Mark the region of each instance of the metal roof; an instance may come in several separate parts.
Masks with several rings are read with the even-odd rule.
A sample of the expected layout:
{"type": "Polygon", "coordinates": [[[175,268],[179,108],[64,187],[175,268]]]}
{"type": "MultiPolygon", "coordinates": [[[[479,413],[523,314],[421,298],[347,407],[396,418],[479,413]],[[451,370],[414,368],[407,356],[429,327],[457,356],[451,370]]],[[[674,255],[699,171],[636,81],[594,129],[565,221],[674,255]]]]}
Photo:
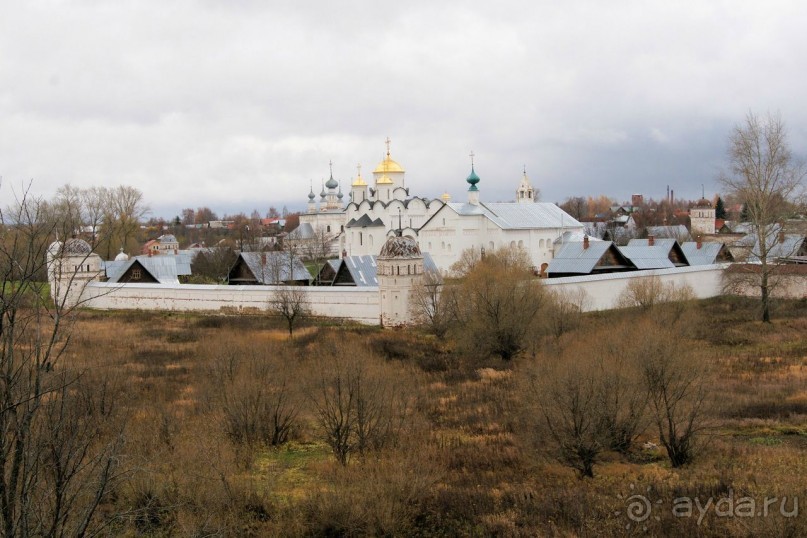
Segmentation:
{"type": "Polygon", "coordinates": [[[174,256],[176,262],[177,270],[177,275],[181,276],[186,275],[192,275],[191,267],[191,263],[194,255],[194,253],[188,250],[179,250],[174,256]]]}
{"type": "Polygon", "coordinates": [[[584,248],[584,242],[563,243],[555,253],[555,257],[549,262],[546,273],[561,273],[590,274],[593,270],[597,263],[611,246],[613,243],[609,241],[589,241],[589,248],[584,248]]]}
{"type": "Polygon", "coordinates": [[[316,233],[310,223],[304,222],[299,224],[299,226],[292,231],[288,233],[287,238],[294,240],[298,240],[311,239],[316,237],[316,233]]]}
{"type": "Polygon", "coordinates": [[[659,245],[654,246],[627,246],[617,247],[621,253],[633,263],[638,270],[673,268],[675,266],[669,258],[670,248],[659,245]]]}
{"type": "Polygon", "coordinates": [[[378,286],[377,275],[376,256],[348,256],[342,260],[349,272],[356,286],[378,286]]]}
{"type": "Polygon", "coordinates": [[[556,205],[551,203],[497,203],[481,203],[477,205],[465,203],[450,203],[446,204],[458,214],[464,216],[483,215],[503,229],[566,228],[583,228],[582,224],[556,205]]]}
{"type": "Polygon", "coordinates": [[[345,228],[356,227],[383,227],[384,225],[383,221],[379,218],[372,220],[366,213],[357,219],[352,219],[346,224],[345,228]]]}
{"type": "MultiPolygon", "coordinates": [[[[360,287],[371,286],[378,286],[377,271],[377,256],[373,255],[366,255],[364,256],[348,256],[339,261],[344,264],[346,268],[350,273],[355,285],[360,287]]],[[[439,274],[438,268],[429,253],[423,253],[423,257],[424,271],[432,271],[439,274]]],[[[339,268],[337,265],[336,269],[337,273],[339,268]]]]}
{"type": "MultiPolygon", "coordinates": [[[[779,258],[786,258],[800,255],[805,245],[805,236],[798,234],[784,234],[784,237],[780,237],[779,234],[769,234],[767,240],[767,246],[768,250],[766,258],[772,260],[779,258]]],[[[749,254],[747,261],[750,263],[760,263],[760,252],[759,241],[754,242],[754,246],[749,254]]]]}
{"type": "MultiPolygon", "coordinates": [[[[676,242],[676,238],[654,238],[654,246],[665,247],[667,252],[671,250],[676,242]]],[[[632,247],[644,247],[649,246],[649,239],[639,239],[635,238],[629,240],[627,246],[632,247]]]]}
{"type": "Polygon", "coordinates": [[[723,247],[723,243],[711,242],[702,242],[700,249],[697,242],[685,242],[681,244],[681,248],[690,266],[709,265],[714,264],[720,252],[723,247]]]}
{"type": "Polygon", "coordinates": [[[165,255],[158,256],[138,256],[126,261],[110,261],[104,262],[104,266],[109,282],[118,283],[120,279],[133,264],[137,262],[161,284],[179,284],[178,275],[178,271],[177,256],[165,255]]]}
{"type": "Polygon", "coordinates": [[[648,226],[646,229],[648,235],[652,235],[656,238],[672,238],[681,240],[686,239],[692,239],[688,229],[683,225],[673,225],[671,226],[648,226]]]}
{"type": "Polygon", "coordinates": [[[262,284],[269,285],[292,281],[311,281],[311,275],[298,257],[291,257],[290,253],[280,251],[278,252],[243,252],[239,254],[239,258],[243,259],[257,281],[262,284]]]}
{"type": "Polygon", "coordinates": [[[587,235],[590,242],[599,242],[603,240],[597,237],[593,237],[588,235],[585,230],[570,230],[562,233],[553,243],[557,244],[573,242],[582,242],[587,235]]]}

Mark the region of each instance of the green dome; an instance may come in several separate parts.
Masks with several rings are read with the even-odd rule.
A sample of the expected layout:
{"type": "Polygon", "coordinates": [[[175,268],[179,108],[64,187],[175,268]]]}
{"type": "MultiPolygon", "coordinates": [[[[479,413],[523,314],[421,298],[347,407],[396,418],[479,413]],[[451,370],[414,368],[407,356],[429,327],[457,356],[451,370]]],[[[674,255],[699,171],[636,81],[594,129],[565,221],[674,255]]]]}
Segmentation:
{"type": "Polygon", "coordinates": [[[329,189],[334,189],[338,187],[338,182],[333,178],[332,173],[329,179],[325,184],[325,188],[326,187],[329,189]]]}
{"type": "Polygon", "coordinates": [[[470,174],[466,179],[467,183],[471,185],[468,191],[477,191],[478,189],[476,185],[480,180],[479,176],[475,172],[473,165],[472,164],[472,169],[470,174]]]}

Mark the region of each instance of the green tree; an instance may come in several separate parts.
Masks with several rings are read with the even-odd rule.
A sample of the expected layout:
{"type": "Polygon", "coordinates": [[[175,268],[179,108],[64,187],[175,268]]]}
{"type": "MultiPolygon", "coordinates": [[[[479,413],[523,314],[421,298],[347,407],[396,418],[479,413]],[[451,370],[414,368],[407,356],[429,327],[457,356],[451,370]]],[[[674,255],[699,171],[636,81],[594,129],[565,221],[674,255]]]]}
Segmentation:
{"type": "Polygon", "coordinates": [[[718,197],[715,206],[715,215],[716,219],[726,219],[727,214],[724,203],[721,197],[718,197]]]}

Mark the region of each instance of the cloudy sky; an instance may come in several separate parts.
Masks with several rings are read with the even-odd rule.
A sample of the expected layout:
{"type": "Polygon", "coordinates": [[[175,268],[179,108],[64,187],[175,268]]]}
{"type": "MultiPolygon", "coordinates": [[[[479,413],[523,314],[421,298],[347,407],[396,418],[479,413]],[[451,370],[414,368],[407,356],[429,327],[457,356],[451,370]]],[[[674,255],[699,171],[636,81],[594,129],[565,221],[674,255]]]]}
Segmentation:
{"type": "Polygon", "coordinates": [[[209,206],[220,213],[280,208],[303,209],[311,181],[317,193],[332,161],[334,175],[347,189],[360,162],[366,177],[384,156],[386,136],[392,139],[392,156],[406,168],[411,193],[434,198],[446,191],[464,201],[470,151],[474,151],[483,201],[512,200],[523,166],[545,201],[558,202],[575,195],[606,194],[625,201],[634,191],[660,199],[669,184],[680,197],[697,198],[704,183],[707,195],[718,191],[716,175],[725,162],[726,137],[748,112],[779,112],[788,126],[794,152],[803,156],[807,147],[807,3],[801,0],[595,1],[306,1],[45,1],[3,2],[0,26],[0,196],[32,180],[34,192],[47,196],[67,182],[77,186],[128,184],[140,187],[156,216],[172,217],[184,207],[209,206]]]}

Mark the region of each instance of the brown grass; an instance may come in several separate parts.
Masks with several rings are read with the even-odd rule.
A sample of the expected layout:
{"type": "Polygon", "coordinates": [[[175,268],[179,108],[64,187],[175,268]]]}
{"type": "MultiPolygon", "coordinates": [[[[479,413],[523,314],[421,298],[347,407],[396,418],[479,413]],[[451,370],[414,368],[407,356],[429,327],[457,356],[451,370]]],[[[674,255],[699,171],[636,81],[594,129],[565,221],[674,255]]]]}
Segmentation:
{"type": "MultiPolygon", "coordinates": [[[[125,482],[106,501],[104,513],[114,534],[134,536],[200,535],[259,536],[270,535],[393,536],[610,536],[636,533],[635,526],[626,532],[625,496],[638,490],[665,503],[647,522],[649,536],[728,536],[807,535],[804,512],[795,518],[721,518],[710,512],[702,522],[671,516],[670,505],[675,497],[773,496],[797,496],[807,506],[807,315],[796,307],[767,327],[754,321],[732,300],[711,300],[695,307],[700,318],[687,344],[714,363],[714,399],[720,404],[709,418],[715,426],[693,464],[672,470],[661,451],[637,447],[627,456],[607,452],[593,480],[580,480],[531,440],[523,414],[520,362],[461,355],[452,344],[411,331],[380,331],[370,328],[312,325],[299,329],[290,341],[277,323],[259,316],[209,316],[88,312],[79,320],[66,361],[74,369],[117,379],[119,404],[126,408],[125,482]],[[339,353],[370,354],[380,372],[412,385],[409,422],[399,443],[342,469],[335,461],[318,430],[309,395],[322,363],[317,359],[334,353],[335,341],[346,348],[339,353]],[[291,442],[279,447],[235,445],[226,435],[216,388],[224,382],[229,362],[247,359],[266,363],[292,377],[301,408],[291,442]]],[[[633,313],[588,316],[568,337],[570,342],[595,332],[595,328],[631,323],[633,313]]],[[[649,428],[639,442],[658,442],[649,428]]]]}

